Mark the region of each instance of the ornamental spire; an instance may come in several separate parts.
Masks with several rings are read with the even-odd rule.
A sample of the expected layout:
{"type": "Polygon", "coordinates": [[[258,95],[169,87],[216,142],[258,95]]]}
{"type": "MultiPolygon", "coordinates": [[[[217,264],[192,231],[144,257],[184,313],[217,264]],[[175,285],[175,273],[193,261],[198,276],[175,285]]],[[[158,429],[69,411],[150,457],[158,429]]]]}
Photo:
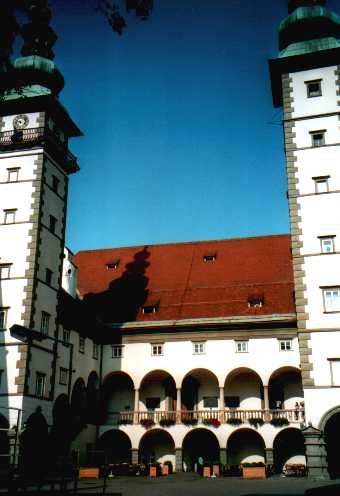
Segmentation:
{"type": "Polygon", "coordinates": [[[289,0],[288,3],[288,7],[289,13],[293,12],[296,8],[300,7],[321,6],[325,6],[327,2],[326,0],[289,0]]]}
{"type": "Polygon", "coordinates": [[[37,55],[53,61],[54,55],[52,48],[58,38],[54,31],[49,25],[52,16],[47,0],[31,0],[27,2],[27,9],[30,20],[31,21],[22,27],[22,35],[24,40],[24,44],[21,52],[23,56],[37,55]]]}

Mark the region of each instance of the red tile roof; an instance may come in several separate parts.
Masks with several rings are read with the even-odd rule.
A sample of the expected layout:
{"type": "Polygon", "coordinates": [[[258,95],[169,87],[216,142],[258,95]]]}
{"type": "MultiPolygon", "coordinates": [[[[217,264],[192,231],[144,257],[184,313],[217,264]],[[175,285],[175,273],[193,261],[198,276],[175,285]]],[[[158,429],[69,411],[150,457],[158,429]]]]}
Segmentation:
{"type": "Polygon", "coordinates": [[[293,296],[293,276],[289,234],[248,238],[132,247],[83,251],[76,254],[73,259],[78,268],[78,286],[81,294],[94,306],[93,310],[106,322],[141,321],[259,315],[286,314],[295,312],[293,296]],[[252,298],[261,298],[264,302],[262,307],[250,308],[247,301],[252,298]],[[142,306],[157,306],[157,312],[143,314],[142,306]],[[217,258],[212,261],[203,261],[206,255],[213,255],[217,258]],[[115,269],[107,269],[106,264],[119,262],[115,269]]]}

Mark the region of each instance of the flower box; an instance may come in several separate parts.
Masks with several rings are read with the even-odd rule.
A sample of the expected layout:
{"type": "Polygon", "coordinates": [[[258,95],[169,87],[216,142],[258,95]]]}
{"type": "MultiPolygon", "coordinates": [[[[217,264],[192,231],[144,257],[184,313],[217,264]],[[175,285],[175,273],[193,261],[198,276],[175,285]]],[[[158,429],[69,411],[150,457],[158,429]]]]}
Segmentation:
{"type": "Polygon", "coordinates": [[[231,425],[239,425],[243,423],[242,419],[241,419],[237,417],[231,417],[227,419],[227,423],[231,425]]]}
{"type": "Polygon", "coordinates": [[[153,426],[154,424],[155,426],[154,420],[150,418],[140,419],[140,424],[147,429],[153,426]]]}
{"type": "Polygon", "coordinates": [[[274,426],[275,427],[280,427],[288,425],[289,423],[288,419],[284,417],[275,417],[271,419],[270,424],[274,426]]]}
{"type": "Polygon", "coordinates": [[[162,417],[159,422],[160,425],[164,427],[169,427],[174,425],[175,424],[175,420],[170,418],[162,417]]]}
{"type": "Polygon", "coordinates": [[[220,426],[221,424],[221,422],[216,418],[208,418],[203,420],[203,424],[215,427],[216,428],[220,426]]]}

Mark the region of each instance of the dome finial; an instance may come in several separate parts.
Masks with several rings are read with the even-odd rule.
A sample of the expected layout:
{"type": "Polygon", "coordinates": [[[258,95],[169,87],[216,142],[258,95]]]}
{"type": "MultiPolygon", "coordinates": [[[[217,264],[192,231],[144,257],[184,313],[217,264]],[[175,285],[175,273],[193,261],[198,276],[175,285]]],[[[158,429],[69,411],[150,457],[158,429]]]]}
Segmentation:
{"type": "Polygon", "coordinates": [[[51,11],[46,0],[31,0],[27,2],[27,9],[30,20],[31,21],[22,27],[22,35],[24,40],[24,44],[21,52],[23,56],[37,55],[53,61],[54,55],[52,48],[57,39],[57,36],[49,24],[51,20],[51,11]]]}
{"type": "Polygon", "coordinates": [[[327,2],[327,0],[289,0],[288,3],[288,9],[289,13],[293,12],[296,8],[300,7],[321,6],[325,6],[327,2]]]}

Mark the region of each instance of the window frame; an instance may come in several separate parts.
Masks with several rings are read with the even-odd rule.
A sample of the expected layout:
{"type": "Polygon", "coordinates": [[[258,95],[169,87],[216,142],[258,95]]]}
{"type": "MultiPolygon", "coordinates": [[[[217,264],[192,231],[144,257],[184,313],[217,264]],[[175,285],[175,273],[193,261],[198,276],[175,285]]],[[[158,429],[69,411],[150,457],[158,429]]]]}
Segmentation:
{"type": "Polygon", "coordinates": [[[321,254],[328,254],[335,253],[335,235],[329,235],[327,236],[320,236],[318,237],[320,241],[320,246],[321,254]],[[331,250],[329,251],[325,250],[324,243],[325,242],[329,241],[331,242],[331,250]]]}
{"type": "Polygon", "coordinates": [[[314,98],[322,96],[322,87],[321,82],[322,84],[322,79],[317,79],[315,80],[305,81],[307,93],[307,98],[314,98]],[[318,85],[319,88],[318,91],[314,92],[314,94],[311,92],[310,87],[312,85],[318,85]]]}
{"type": "Polygon", "coordinates": [[[56,233],[57,217],[56,219],[53,215],[49,215],[49,229],[52,234],[56,234],[56,233]]]}
{"type": "Polygon", "coordinates": [[[11,265],[13,264],[9,264],[3,263],[5,264],[0,264],[0,280],[10,279],[11,277],[10,273],[11,271],[11,265]],[[3,271],[4,271],[7,270],[6,275],[8,276],[6,277],[3,276],[3,271]]]}
{"type": "Polygon", "coordinates": [[[53,271],[51,269],[47,268],[45,270],[45,283],[49,286],[53,285],[52,284],[53,271]]]}
{"type": "Polygon", "coordinates": [[[63,328],[63,334],[62,339],[64,347],[66,345],[68,346],[70,343],[71,330],[63,328]],[[65,339],[65,336],[67,336],[67,339],[65,339]]]}
{"type": "Polygon", "coordinates": [[[279,351],[282,352],[293,351],[293,340],[288,338],[289,339],[280,339],[278,340],[279,344],[279,351]],[[289,344],[288,348],[287,345],[287,344],[289,344]]]}
{"type": "Polygon", "coordinates": [[[49,327],[51,315],[47,312],[46,311],[42,311],[41,313],[40,330],[41,333],[47,336],[49,335],[49,327]]]}
{"type": "Polygon", "coordinates": [[[16,208],[14,209],[4,209],[4,224],[8,225],[17,223],[16,222],[16,214],[17,210],[16,208]],[[9,216],[13,216],[13,220],[12,221],[8,221],[9,216]]]}
{"type": "Polygon", "coordinates": [[[142,308],[142,314],[144,315],[148,315],[155,314],[157,312],[158,308],[158,304],[153,304],[149,305],[144,305],[142,308]]]}
{"type": "Polygon", "coordinates": [[[53,175],[52,176],[52,183],[51,187],[52,191],[58,195],[59,193],[60,180],[57,176],[53,175]]]}
{"type": "Polygon", "coordinates": [[[93,342],[92,353],[92,358],[98,360],[99,354],[99,345],[97,343],[93,342]]]}
{"type": "Polygon", "coordinates": [[[164,354],[164,343],[151,343],[151,356],[163,356],[164,354]],[[157,350],[157,352],[155,354],[154,351],[157,350]],[[160,351],[159,353],[158,351],[159,349],[160,351]]]}
{"type": "Polygon", "coordinates": [[[8,173],[7,180],[8,183],[13,183],[18,182],[19,178],[19,175],[20,167],[16,167],[12,168],[7,168],[8,173]],[[12,174],[16,175],[14,180],[12,179],[11,178],[11,174],[12,174]]]}
{"type": "MultiPolygon", "coordinates": [[[[249,351],[248,342],[250,341],[246,340],[235,340],[236,353],[248,353],[249,351]],[[239,345],[244,345],[244,346],[245,349],[240,349],[239,351],[238,346],[239,345]]],[[[242,346],[241,346],[241,348],[244,347],[242,346]]]]}
{"type": "Polygon", "coordinates": [[[67,385],[68,383],[68,377],[69,371],[67,368],[61,367],[60,366],[59,373],[59,384],[62,385],[67,385]]]}
{"type": "Polygon", "coordinates": [[[340,313],[340,286],[330,286],[328,287],[321,287],[322,292],[324,309],[324,313],[340,313]],[[329,292],[335,292],[335,290],[338,294],[338,306],[336,309],[330,308],[327,304],[326,293],[329,292]]]}
{"type": "Polygon", "coordinates": [[[193,348],[193,355],[202,355],[206,353],[206,341],[194,341],[192,342],[193,348]],[[196,350],[196,348],[197,346],[202,349],[196,350]]]}
{"type": "Polygon", "coordinates": [[[319,148],[326,145],[325,137],[326,135],[326,130],[317,130],[315,131],[310,131],[309,133],[311,137],[311,144],[312,148],[319,148]],[[317,135],[321,135],[322,137],[322,138],[319,143],[320,144],[315,144],[318,142],[314,139],[317,135]]]}
{"type": "Polygon", "coordinates": [[[330,358],[326,359],[328,360],[330,367],[331,385],[333,387],[339,387],[340,385],[340,383],[338,384],[335,383],[334,378],[334,373],[332,365],[335,362],[340,362],[340,358],[330,358]]]}
{"type": "Polygon", "coordinates": [[[328,175],[326,176],[322,176],[314,177],[312,178],[314,182],[315,190],[315,194],[324,194],[329,192],[329,180],[330,176],[328,175]],[[326,186],[325,191],[320,191],[318,187],[319,184],[325,184],[326,186]]]}
{"type": "Polygon", "coordinates": [[[79,335],[78,346],[78,352],[84,354],[85,354],[86,338],[83,336],[79,335]]]}
{"type": "Polygon", "coordinates": [[[123,345],[111,345],[111,358],[115,359],[119,359],[123,357],[123,345]],[[118,353],[115,352],[117,351],[118,353]],[[119,353],[118,351],[119,349],[119,353]]]}
{"type": "Polygon", "coordinates": [[[45,397],[46,383],[46,374],[38,371],[36,372],[35,391],[35,396],[40,398],[44,398],[45,397]],[[39,385],[38,380],[41,379],[41,391],[39,391],[39,385]]]}
{"type": "Polygon", "coordinates": [[[3,317],[0,317],[0,331],[3,331],[7,329],[7,324],[8,308],[6,307],[0,307],[0,316],[2,313],[3,317]]]}

